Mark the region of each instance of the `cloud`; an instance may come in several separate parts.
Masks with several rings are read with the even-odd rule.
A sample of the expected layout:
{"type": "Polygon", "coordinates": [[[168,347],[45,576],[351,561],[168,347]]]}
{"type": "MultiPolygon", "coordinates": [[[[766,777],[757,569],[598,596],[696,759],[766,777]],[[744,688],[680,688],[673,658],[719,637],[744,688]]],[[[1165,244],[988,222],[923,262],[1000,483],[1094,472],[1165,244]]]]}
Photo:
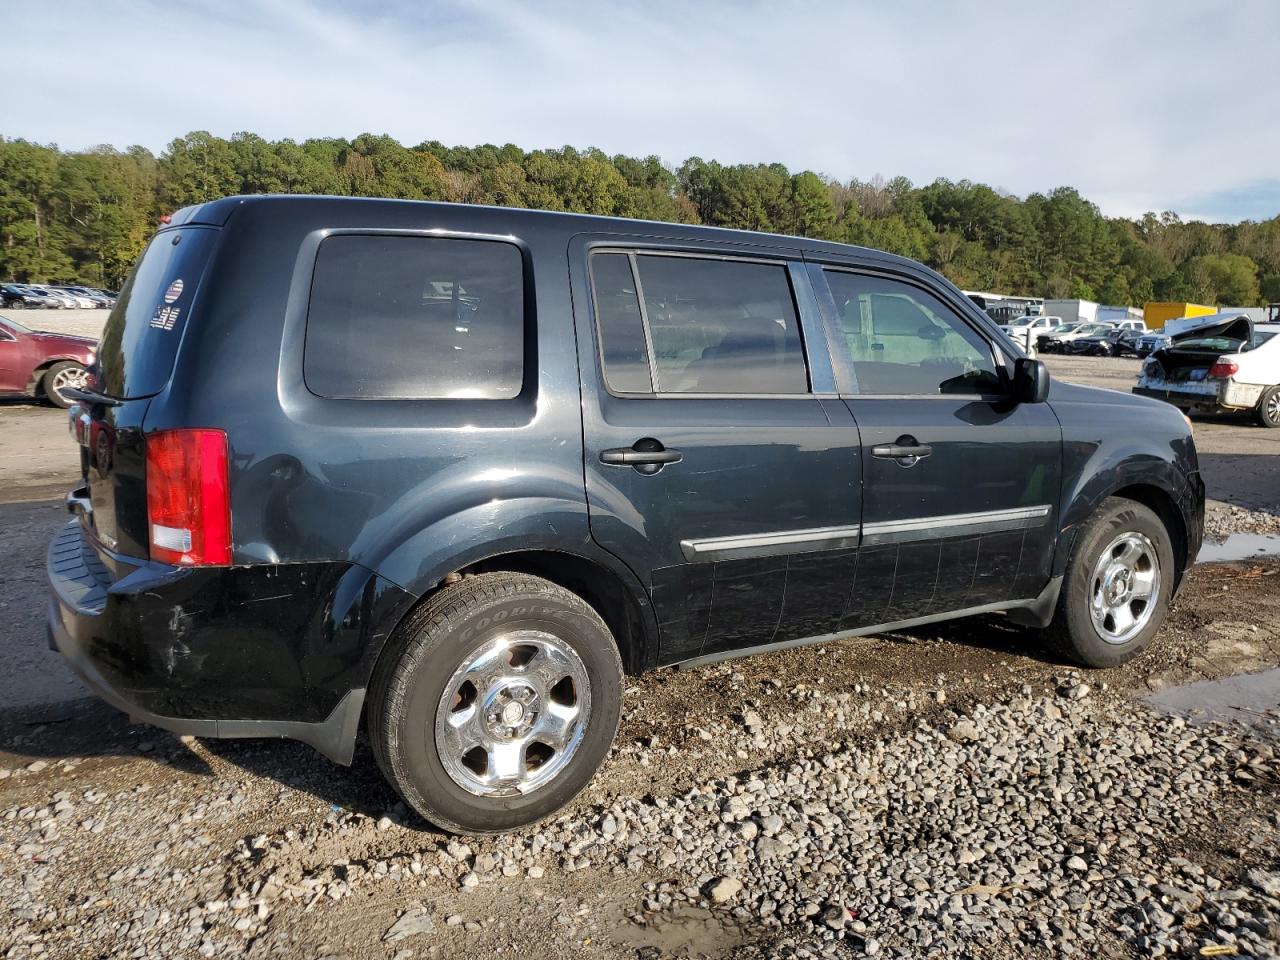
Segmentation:
{"type": "Polygon", "coordinates": [[[680,161],[694,154],[727,162],[781,162],[839,178],[904,175],[922,183],[940,176],[978,180],[1021,195],[1069,183],[1114,215],[1183,208],[1227,219],[1270,217],[1280,211],[1271,181],[1280,147],[1270,53],[1259,40],[1280,35],[1280,3],[1246,0],[1227,6],[1177,0],[1038,2],[763,3],[726,0],[573,3],[459,0],[381,5],[294,0],[226,4],[193,0],[45,3],[28,0],[10,11],[6,61],[9,75],[27,78],[6,106],[3,133],[78,148],[104,142],[162,148],[172,137],[198,128],[224,135],[247,129],[271,138],[389,133],[404,142],[513,142],[527,148],[572,144],[680,161]]]}

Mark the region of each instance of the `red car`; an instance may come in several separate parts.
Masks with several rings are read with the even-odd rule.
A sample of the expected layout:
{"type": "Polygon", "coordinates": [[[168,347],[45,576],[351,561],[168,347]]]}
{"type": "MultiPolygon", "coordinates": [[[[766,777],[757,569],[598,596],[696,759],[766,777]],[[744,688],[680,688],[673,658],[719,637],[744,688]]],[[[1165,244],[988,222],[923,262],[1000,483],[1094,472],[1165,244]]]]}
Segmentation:
{"type": "Polygon", "coordinates": [[[67,408],[75,401],[64,395],[67,389],[87,386],[89,382],[88,369],[96,358],[97,341],[89,338],[34,331],[6,317],[0,316],[0,396],[23,396],[44,398],[61,407],[67,408]]]}

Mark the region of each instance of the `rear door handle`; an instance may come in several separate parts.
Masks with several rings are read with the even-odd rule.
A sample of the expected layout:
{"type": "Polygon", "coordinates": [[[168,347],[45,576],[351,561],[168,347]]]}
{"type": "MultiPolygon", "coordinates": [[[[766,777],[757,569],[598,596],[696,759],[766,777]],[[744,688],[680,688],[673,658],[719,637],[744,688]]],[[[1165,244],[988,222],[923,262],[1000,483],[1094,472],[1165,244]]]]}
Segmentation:
{"type": "Polygon", "coordinates": [[[660,441],[650,438],[642,438],[628,448],[614,448],[601,451],[599,458],[601,462],[608,465],[631,466],[641,473],[652,474],[662,469],[665,465],[682,461],[682,453],[678,450],[665,448],[660,441]]]}
{"type": "Polygon", "coordinates": [[[908,445],[888,444],[873,446],[872,455],[879,458],[898,459],[911,457],[916,458],[922,458],[930,456],[932,452],[932,447],[928,445],[908,445]]]}
{"type": "Polygon", "coordinates": [[[872,447],[872,456],[878,458],[896,460],[901,466],[911,466],[932,454],[932,446],[925,444],[920,444],[913,436],[905,435],[898,438],[894,443],[876,445],[872,447]]]}

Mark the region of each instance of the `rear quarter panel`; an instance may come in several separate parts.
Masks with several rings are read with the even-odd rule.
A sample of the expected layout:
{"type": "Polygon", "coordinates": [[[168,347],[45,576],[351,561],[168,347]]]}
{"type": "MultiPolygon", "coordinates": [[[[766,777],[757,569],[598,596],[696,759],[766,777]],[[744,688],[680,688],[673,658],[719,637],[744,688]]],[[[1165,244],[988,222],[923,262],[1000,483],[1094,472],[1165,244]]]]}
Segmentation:
{"type": "Polygon", "coordinates": [[[511,237],[515,219],[506,211],[382,201],[359,203],[295,199],[263,203],[243,202],[230,215],[204,284],[200,317],[187,328],[169,387],[152,404],[147,430],[176,426],[211,426],[226,429],[230,446],[235,563],[283,563],[323,560],[357,563],[415,594],[428,588],[460,558],[498,551],[503,544],[539,533],[541,542],[588,546],[582,473],[580,406],[575,351],[544,346],[574,342],[561,232],[533,219],[521,236],[511,237]],[[305,325],[315,254],[321,240],[335,231],[400,232],[412,235],[449,231],[518,241],[525,254],[526,326],[525,389],[515,400],[333,400],[313,395],[302,378],[305,325]]]}

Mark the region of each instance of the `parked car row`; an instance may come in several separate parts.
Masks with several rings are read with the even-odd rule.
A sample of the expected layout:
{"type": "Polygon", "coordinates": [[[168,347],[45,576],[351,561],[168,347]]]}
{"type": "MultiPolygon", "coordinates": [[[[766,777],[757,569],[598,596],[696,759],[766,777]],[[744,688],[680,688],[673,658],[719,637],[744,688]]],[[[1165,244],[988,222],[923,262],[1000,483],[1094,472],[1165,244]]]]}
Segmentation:
{"type": "Polygon", "coordinates": [[[0,306],[9,309],[82,309],[109,308],[115,305],[116,292],[82,286],[5,283],[0,285],[0,306]]]}
{"type": "Polygon", "coordinates": [[[1037,338],[1037,351],[1045,353],[1051,353],[1098,356],[1138,356],[1138,341],[1142,331],[1127,324],[1096,322],[1067,324],[1037,338]]]}

